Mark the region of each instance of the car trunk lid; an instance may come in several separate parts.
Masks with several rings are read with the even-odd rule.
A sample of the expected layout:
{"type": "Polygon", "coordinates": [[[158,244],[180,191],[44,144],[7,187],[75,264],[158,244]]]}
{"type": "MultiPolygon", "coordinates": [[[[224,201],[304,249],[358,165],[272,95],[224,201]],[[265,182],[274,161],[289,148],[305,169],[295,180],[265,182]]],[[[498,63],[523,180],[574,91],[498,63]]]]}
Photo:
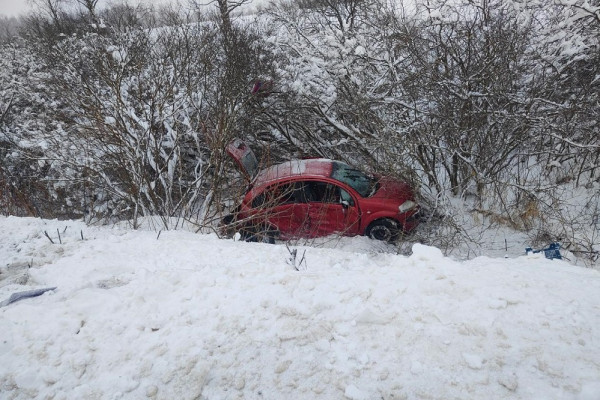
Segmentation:
{"type": "Polygon", "coordinates": [[[243,174],[249,182],[255,177],[258,171],[258,162],[254,153],[246,143],[240,139],[236,138],[225,148],[227,152],[234,160],[243,174]]]}

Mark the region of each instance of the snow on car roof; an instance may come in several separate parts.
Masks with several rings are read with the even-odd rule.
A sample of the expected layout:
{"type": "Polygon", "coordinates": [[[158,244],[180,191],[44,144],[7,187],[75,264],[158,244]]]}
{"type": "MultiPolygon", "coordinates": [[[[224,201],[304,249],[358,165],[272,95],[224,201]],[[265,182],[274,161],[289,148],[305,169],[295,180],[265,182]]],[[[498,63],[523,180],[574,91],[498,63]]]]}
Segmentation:
{"type": "Polygon", "coordinates": [[[268,182],[284,178],[296,176],[310,176],[329,177],[331,174],[333,161],[331,159],[320,158],[316,159],[307,159],[287,161],[262,170],[258,173],[255,179],[255,184],[258,185],[268,182]]]}

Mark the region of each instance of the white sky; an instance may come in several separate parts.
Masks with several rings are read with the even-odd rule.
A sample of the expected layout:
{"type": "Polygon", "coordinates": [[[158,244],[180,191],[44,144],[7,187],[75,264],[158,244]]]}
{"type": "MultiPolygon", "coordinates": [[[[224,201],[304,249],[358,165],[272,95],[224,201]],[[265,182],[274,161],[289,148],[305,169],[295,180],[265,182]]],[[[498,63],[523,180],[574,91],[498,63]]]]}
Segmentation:
{"type": "MultiPolygon", "coordinates": [[[[33,9],[29,0],[0,0],[0,15],[7,16],[16,16],[24,14],[33,9]]],[[[132,3],[144,2],[156,4],[161,3],[166,3],[177,0],[145,0],[139,1],[132,1],[132,3]]],[[[111,2],[110,0],[100,0],[97,6],[101,7],[111,2]]],[[[183,4],[187,0],[180,0],[183,4]]]]}
{"type": "Polygon", "coordinates": [[[30,6],[26,0],[0,0],[0,15],[7,16],[16,16],[25,13],[30,10],[30,6]]]}
{"type": "MultiPolygon", "coordinates": [[[[24,14],[31,10],[32,8],[29,0],[0,0],[0,16],[16,16],[24,14]]],[[[141,0],[141,2],[151,3],[155,4],[160,3],[176,2],[178,0],[141,0]]],[[[249,3],[254,6],[261,4],[268,3],[269,0],[253,0],[249,3]]],[[[105,4],[110,3],[112,0],[99,0],[99,6],[101,7],[105,4]]],[[[179,0],[179,2],[185,4],[188,0],[179,0]]],[[[209,3],[211,0],[204,0],[203,3],[209,3]]],[[[135,3],[140,2],[139,0],[134,0],[135,3]]]]}

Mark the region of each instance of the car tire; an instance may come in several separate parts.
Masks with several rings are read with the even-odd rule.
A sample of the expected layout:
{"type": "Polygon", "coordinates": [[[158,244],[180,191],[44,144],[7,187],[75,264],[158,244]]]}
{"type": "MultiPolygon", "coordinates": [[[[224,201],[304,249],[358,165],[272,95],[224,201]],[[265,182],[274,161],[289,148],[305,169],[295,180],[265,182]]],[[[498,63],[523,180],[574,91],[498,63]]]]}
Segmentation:
{"type": "Polygon", "coordinates": [[[264,243],[275,244],[275,239],[278,235],[276,230],[266,226],[251,226],[241,230],[242,239],[248,242],[255,242],[264,243]]]}
{"type": "Polygon", "coordinates": [[[372,222],[367,228],[364,234],[371,239],[389,242],[393,242],[397,240],[399,236],[400,232],[400,228],[398,222],[390,219],[381,219],[372,222]]]}

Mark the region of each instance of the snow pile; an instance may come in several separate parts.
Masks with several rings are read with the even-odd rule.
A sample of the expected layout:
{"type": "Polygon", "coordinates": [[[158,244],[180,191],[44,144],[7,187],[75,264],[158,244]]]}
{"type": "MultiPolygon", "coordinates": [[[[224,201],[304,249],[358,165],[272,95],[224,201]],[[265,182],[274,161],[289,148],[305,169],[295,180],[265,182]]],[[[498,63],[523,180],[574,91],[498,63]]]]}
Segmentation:
{"type": "Polygon", "coordinates": [[[299,247],[307,262],[297,270],[287,260],[291,256],[285,246],[236,242],[180,231],[162,233],[86,227],[82,223],[0,217],[1,301],[18,291],[55,286],[56,290],[0,308],[0,392],[3,399],[55,398],[110,399],[410,399],[600,399],[600,275],[598,271],[571,266],[567,262],[546,260],[538,255],[508,259],[479,258],[460,263],[444,257],[438,249],[415,244],[410,258],[366,249],[364,238],[341,240],[343,249],[299,247]],[[361,252],[348,251],[356,243],[361,252]],[[51,244],[44,231],[56,242],[51,244]]]}

